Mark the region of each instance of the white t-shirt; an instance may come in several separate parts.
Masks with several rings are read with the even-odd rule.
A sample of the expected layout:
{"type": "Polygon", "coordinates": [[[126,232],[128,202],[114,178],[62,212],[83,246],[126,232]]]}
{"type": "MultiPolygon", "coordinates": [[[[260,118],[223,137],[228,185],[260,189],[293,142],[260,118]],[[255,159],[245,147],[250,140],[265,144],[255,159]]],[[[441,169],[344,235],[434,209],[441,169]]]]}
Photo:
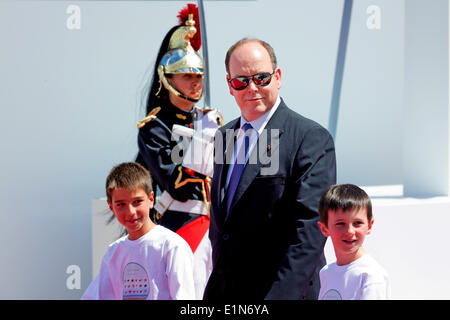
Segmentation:
{"type": "Polygon", "coordinates": [[[320,272],[320,277],[321,287],[319,295],[319,300],[382,300],[390,298],[390,282],[387,272],[368,254],[366,253],[356,260],[349,264],[340,266],[336,262],[326,265],[320,272]]]}
{"type": "Polygon", "coordinates": [[[112,243],[103,257],[99,273],[89,286],[81,299],[117,300],[122,299],[145,299],[150,300],[195,299],[195,292],[193,276],[193,254],[185,240],[175,233],[164,227],[158,225],[137,240],[130,240],[125,236],[112,243]]]}

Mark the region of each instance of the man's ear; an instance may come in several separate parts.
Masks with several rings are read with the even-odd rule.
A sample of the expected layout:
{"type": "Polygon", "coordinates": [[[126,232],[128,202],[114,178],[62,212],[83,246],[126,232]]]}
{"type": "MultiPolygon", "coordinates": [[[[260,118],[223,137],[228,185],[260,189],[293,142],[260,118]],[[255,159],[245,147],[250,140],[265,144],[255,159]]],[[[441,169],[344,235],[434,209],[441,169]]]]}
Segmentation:
{"type": "Polygon", "coordinates": [[[328,237],[329,236],[329,232],[328,229],[326,225],[319,221],[318,224],[322,233],[325,237],[328,237]]]}
{"type": "Polygon", "coordinates": [[[279,68],[278,67],[275,71],[275,75],[274,75],[277,82],[277,89],[280,90],[281,88],[281,69],[279,68]]]}

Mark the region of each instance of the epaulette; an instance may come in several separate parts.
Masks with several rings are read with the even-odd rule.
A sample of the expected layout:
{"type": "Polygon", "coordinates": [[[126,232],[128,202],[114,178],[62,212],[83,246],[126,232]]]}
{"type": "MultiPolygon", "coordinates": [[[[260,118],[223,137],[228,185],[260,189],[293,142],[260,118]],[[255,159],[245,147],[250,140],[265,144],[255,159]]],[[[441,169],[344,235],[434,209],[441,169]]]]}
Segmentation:
{"type": "Polygon", "coordinates": [[[219,126],[223,126],[223,117],[220,111],[217,111],[218,116],[217,117],[218,122],[219,126]]]}
{"type": "Polygon", "coordinates": [[[147,116],[137,123],[137,128],[139,129],[145,126],[147,123],[156,118],[156,114],[161,110],[161,107],[157,107],[153,109],[147,116]]]}
{"type": "Polygon", "coordinates": [[[217,121],[219,125],[219,126],[223,126],[223,117],[221,113],[218,109],[207,107],[209,108],[201,108],[197,106],[194,107],[196,108],[205,115],[206,114],[211,111],[216,110],[217,112],[217,121]]]}
{"type": "Polygon", "coordinates": [[[195,108],[204,114],[205,114],[215,109],[213,108],[201,108],[196,105],[195,108]]]}

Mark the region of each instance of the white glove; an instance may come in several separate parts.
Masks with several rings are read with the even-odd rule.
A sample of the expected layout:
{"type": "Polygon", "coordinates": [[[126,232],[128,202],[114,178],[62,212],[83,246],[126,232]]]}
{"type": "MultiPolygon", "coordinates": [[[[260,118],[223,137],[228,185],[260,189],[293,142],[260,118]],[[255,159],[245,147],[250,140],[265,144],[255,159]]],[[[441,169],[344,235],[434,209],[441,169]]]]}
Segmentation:
{"type": "Polygon", "coordinates": [[[191,169],[208,177],[212,177],[213,173],[214,137],[215,131],[195,131],[192,129],[175,124],[172,129],[173,133],[183,136],[191,137],[191,140],[183,158],[182,166],[191,169]]]}

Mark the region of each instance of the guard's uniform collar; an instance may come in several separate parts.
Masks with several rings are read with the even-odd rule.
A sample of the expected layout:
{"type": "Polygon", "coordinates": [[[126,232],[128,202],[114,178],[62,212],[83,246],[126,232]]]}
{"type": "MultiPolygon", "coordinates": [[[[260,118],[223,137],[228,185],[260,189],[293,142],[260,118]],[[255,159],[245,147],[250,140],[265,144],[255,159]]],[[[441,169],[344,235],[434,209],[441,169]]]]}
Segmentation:
{"type": "Polygon", "coordinates": [[[193,107],[191,111],[185,111],[176,107],[169,102],[170,103],[166,103],[162,109],[169,115],[171,115],[176,118],[180,121],[184,123],[191,123],[194,117],[195,111],[195,107],[193,107]]]}

